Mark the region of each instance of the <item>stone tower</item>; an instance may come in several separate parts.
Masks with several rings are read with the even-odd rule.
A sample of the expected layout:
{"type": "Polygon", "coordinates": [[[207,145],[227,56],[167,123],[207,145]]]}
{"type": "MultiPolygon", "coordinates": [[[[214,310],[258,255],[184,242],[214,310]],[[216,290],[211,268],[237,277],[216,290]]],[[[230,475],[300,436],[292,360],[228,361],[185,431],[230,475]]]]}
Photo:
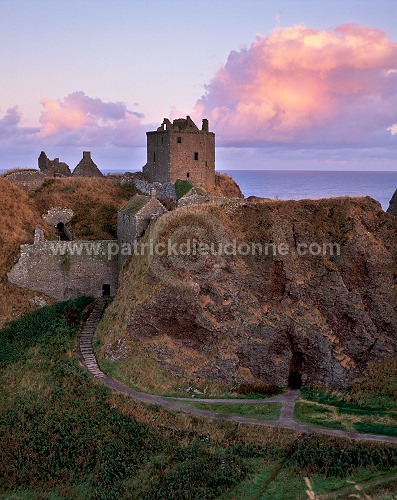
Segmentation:
{"type": "Polygon", "coordinates": [[[174,183],[177,179],[188,180],[198,186],[213,188],[215,181],[215,134],[209,131],[208,120],[203,118],[201,131],[188,115],[185,119],[175,119],[172,124],[166,117],[161,126],[155,131],[147,132],[147,163],[143,170],[149,178],[149,182],[174,183]]]}

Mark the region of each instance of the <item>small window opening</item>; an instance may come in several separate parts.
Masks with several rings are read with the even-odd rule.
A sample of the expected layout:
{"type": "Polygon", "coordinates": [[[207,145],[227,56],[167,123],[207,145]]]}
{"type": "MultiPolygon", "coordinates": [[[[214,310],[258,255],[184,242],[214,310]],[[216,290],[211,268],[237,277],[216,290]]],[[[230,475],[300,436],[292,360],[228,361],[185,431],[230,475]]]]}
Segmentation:
{"type": "Polygon", "coordinates": [[[186,174],[187,179],[188,178],[190,177],[190,173],[188,171],[186,174]]]}
{"type": "Polygon", "coordinates": [[[164,141],[164,138],[162,136],[161,138],[161,143],[165,142],[164,141]]]}
{"type": "Polygon", "coordinates": [[[178,136],[177,139],[177,143],[181,143],[182,142],[182,138],[178,136]]]}
{"type": "Polygon", "coordinates": [[[154,153],[153,160],[155,164],[156,162],[156,153],[154,153]]]}
{"type": "Polygon", "coordinates": [[[110,284],[103,284],[102,287],[102,296],[105,297],[110,297],[110,284]]]}
{"type": "Polygon", "coordinates": [[[196,152],[194,154],[194,160],[198,160],[199,158],[199,154],[200,153],[196,152]]]}
{"type": "Polygon", "coordinates": [[[207,164],[207,161],[205,161],[205,166],[209,166],[207,164]]]}

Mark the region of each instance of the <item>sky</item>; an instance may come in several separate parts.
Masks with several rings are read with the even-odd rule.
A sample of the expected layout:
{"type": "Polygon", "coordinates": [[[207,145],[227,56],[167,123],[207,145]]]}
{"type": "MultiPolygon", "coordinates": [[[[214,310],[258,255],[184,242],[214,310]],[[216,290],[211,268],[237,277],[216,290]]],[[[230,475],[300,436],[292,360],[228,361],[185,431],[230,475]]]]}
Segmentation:
{"type": "Polygon", "coordinates": [[[157,128],[165,117],[173,119],[190,115],[200,126],[202,118],[208,118],[216,137],[216,166],[218,170],[250,169],[351,170],[397,170],[397,2],[392,0],[18,0],[0,0],[0,169],[19,167],[37,167],[37,158],[43,149],[50,158],[58,157],[73,169],[81,159],[83,150],[91,151],[93,159],[102,170],[137,171],[146,163],[146,132],[157,128]]]}

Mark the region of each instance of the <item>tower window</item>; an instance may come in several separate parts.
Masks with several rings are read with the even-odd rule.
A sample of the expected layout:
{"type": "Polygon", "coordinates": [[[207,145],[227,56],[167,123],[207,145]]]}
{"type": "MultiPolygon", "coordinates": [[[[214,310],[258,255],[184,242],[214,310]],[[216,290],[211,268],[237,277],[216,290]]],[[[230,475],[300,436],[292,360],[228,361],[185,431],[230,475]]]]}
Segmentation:
{"type": "Polygon", "coordinates": [[[187,179],[188,177],[189,179],[190,174],[188,171],[186,174],[187,179]]]}
{"type": "Polygon", "coordinates": [[[154,153],[153,160],[154,164],[156,161],[156,153],[154,153]]]}
{"type": "Polygon", "coordinates": [[[164,138],[162,136],[161,138],[161,143],[165,142],[164,141],[164,138]]]}
{"type": "Polygon", "coordinates": [[[177,143],[181,143],[182,141],[182,139],[179,135],[177,138],[177,143]]]}
{"type": "Polygon", "coordinates": [[[199,154],[200,153],[196,152],[194,154],[194,160],[198,160],[199,158],[199,154]]]}

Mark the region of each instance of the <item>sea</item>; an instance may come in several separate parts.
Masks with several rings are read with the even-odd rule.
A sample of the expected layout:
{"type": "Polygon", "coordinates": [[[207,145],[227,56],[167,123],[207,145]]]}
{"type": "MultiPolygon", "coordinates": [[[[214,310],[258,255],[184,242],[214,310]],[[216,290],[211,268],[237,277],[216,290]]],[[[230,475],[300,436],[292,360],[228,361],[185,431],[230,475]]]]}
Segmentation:
{"type": "Polygon", "coordinates": [[[296,200],[303,199],[313,199],[343,196],[369,196],[380,202],[383,209],[387,210],[391,198],[397,187],[397,171],[299,171],[277,170],[229,170],[224,172],[232,176],[240,187],[245,197],[254,196],[283,200],[292,199],[296,200]]]}
{"type": "MultiPolygon", "coordinates": [[[[314,199],[344,196],[369,196],[380,202],[383,209],[387,210],[391,198],[397,187],[397,171],[317,171],[287,170],[221,170],[220,172],[227,173],[232,176],[240,187],[245,197],[253,196],[284,200],[314,199]]],[[[110,170],[103,173],[121,173],[121,171],[110,170]]]]}

